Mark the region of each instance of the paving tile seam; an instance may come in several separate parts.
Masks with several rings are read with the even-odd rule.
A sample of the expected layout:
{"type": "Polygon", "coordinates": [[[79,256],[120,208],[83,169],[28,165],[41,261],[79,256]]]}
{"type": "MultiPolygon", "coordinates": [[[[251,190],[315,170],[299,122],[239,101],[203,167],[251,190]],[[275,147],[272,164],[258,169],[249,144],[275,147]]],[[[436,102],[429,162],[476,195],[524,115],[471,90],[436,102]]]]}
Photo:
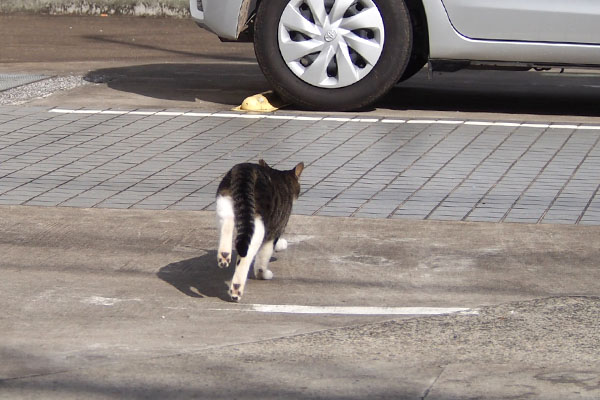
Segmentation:
{"type": "MultiPolygon", "coordinates": [[[[178,160],[174,162],[138,181],[126,187],[110,196],[99,201],[91,206],[94,207],[98,206],[104,202],[108,202],[120,194],[137,185],[146,181],[150,178],[156,175],[178,162],[180,161],[178,160]]],[[[125,170],[117,173],[97,184],[98,186],[116,177],[133,169],[139,164],[151,160],[157,155],[152,155],[146,158],[138,164],[132,164],[131,168],[125,170]]],[[[171,150],[182,144],[190,141],[204,132],[200,132],[195,136],[191,137],[183,141],[173,145],[169,148],[164,149],[163,152],[171,150]]],[[[152,195],[152,193],[131,205],[132,208],[152,195]]],[[[145,145],[148,145],[164,138],[164,136],[159,136],[145,145]]],[[[76,198],[79,194],[68,199],[60,204],[64,204],[76,198]]],[[[122,154],[117,157],[106,162],[101,165],[106,165],[112,161],[123,156],[122,154]]],[[[182,129],[192,125],[194,123],[192,122],[178,129],[182,129]]],[[[171,120],[167,120],[162,123],[168,123],[171,120]]],[[[134,151],[138,149],[132,149],[130,153],[134,151]]],[[[204,150],[203,149],[197,150],[199,151],[204,150]]],[[[143,115],[142,113],[137,115],[143,115]]]]}
{"type": "MultiPolygon", "coordinates": [[[[600,142],[600,134],[594,142],[594,143],[588,150],[576,167],[574,169],[570,176],[566,180],[544,211],[538,222],[543,220],[559,198],[564,191],[571,182],[577,173],[585,162],[589,157],[593,150],[597,147],[600,142]]],[[[580,213],[575,222],[576,224],[580,222],[592,202],[598,191],[600,184],[599,184],[594,192],[594,194],[589,200],[586,205],[580,213]]],[[[557,155],[564,149],[573,136],[572,133],[557,153],[557,155]]],[[[539,176],[534,179],[533,184],[536,182],[539,176]]],[[[542,172],[546,169],[544,168],[542,172]]]]}
{"type": "MultiPolygon", "coordinates": [[[[555,149],[555,150],[533,178],[523,190],[519,196],[514,202],[509,209],[505,214],[501,220],[501,222],[506,221],[510,214],[525,195],[534,185],[547,168],[557,156],[560,152],[565,146],[568,141],[573,137],[575,131],[573,131],[563,140],[559,147],[555,149]]],[[[538,217],[536,222],[540,222],[546,214],[548,212],[546,211],[541,215],[543,216],[538,217]]],[[[544,132],[542,133],[531,147],[534,147],[538,143],[544,132]]],[[[569,182],[567,180],[565,184],[569,182]]]]}
{"type": "MultiPolygon", "coordinates": [[[[437,177],[440,172],[451,162],[462,153],[485,132],[485,129],[472,135],[469,141],[461,147],[461,149],[457,151],[446,161],[427,177],[425,181],[421,184],[419,188],[398,204],[394,210],[389,216],[390,217],[397,213],[407,202],[415,198],[420,191],[424,189],[427,184],[437,177]]],[[[440,139],[437,143],[426,151],[420,158],[421,159],[425,157],[436,147],[453,134],[457,130],[453,130],[440,139]]],[[[426,220],[433,212],[433,210],[424,217],[426,220]]],[[[436,209],[443,201],[437,202],[436,209]]]]}
{"type": "MultiPolygon", "coordinates": [[[[34,202],[37,198],[41,197],[54,190],[58,190],[62,187],[86,174],[88,172],[83,172],[72,177],[54,188],[39,194],[29,199],[26,204],[30,202],[34,202]]],[[[91,155],[104,151],[106,147],[93,151],[70,162],[71,164],[77,161],[80,161],[91,155]]],[[[134,120],[129,123],[116,127],[104,134],[110,133],[128,126],[135,124],[139,120],[134,120]]],[[[98,138],[96,137],[91,137],[90,139],[84,142],[75,144],[67,149],[63,149],[60,153],[67,150],[81,146],[81,144],[88,143],[98,138]]],[[[123,154],[114,157],[95,167],[95,169],[103,166],[123,156],[123,154]]],[[[133,134],[111,144],[113,146],[129,139],[136,134],[133,134]]],[[[35,179],[43,178],[43,176],[47,176],[63,167],[62,166],[47,172],[47,173],[35,179]]],[[[64,204],[64,203],[79,195],[81,193],[77,193],[58,204],[64,204]]],[[[106,120],[90,126],[97,126],[111,120],[106,120]]],[[[80,120],[75,121],[70,121],[60,127],[63,127],[74,122],[80,122],[80,120]]],[[[19,186],[1,194],[6,194],[24,185],[19,186]]],[[[11,174],[18,172],[25,168],[12,172],[11,174]]],[[[133,148],[130,152],[136,151],[133,148]]],[[[45,159],[51,158],[50,156],[45,159]]],[[[158,140],[159,138],[154,139],[158,140]]],[[[125,172],[124,171],[118,174],[125,172]]]]}
{"type": "MultiPolygon", "coordinates": [[[[157,176],[162,172],[182,161],[187,159],[226,139],[228,137],[222,137],[219,140],[212,142],[182,158],[180,158],[166,165],[162,168],[153,172],[153,173],[115,194],[101,201],[93,206],[97,206],[105,202],[110,203],[111,199],[113,199],[121,193],[125,192],[129,189],[148,181],[153,177],[157,176]]],[[[197,134],[162,151],[163,153],[174,149],[183,144],[191,141],[206,131],[202,131],[197,133],[197,134]]],[[[135,208],[139,205],[144,203],[151,197],[157,194],[156,192],[150,192],[148,195],[143,197],[131,205],[131,208],[135,208]]],[[[197,169],[192,171],[179,178],[183,180],[196,172],[203,167],[197,169]]],[[[201,185],[193,192],[190,195],[201,190],[208,184],[201,185]]],[[[170,187],[171,187],[179,181],[175,181],[164,187],[161,191],[170,187]]],[[[225,124],[225,119],[222,123],[210,128],[212,129],[217,128],[225,124]]],[[[235,133],[247,127],[248,126],[243,126],[231,133],[235,133]]],[[[160,115],[176,117],[168,113],[164,113],[160,115]]],[[[158,155],[153,155],[146,160],[150,160],[158,155]]],[[[185,126],[186,127],[193,125],[193,121],[185,126]]],[[[172,202],[167,208],[174,204],[172,202]]]]}
{"type": "MultiPolygon", "coordinates": [[[[51,116],[51,117],[38,120],[28,125],[20,126],[11,131],[4,132],[0,135],[0,139],[6,137],[20,130],[31,128],[37,125],[47,123],[51,120],[59,117],[57,116],[51,116]]],[[[46,135],[50,131],[57,130],[75,122],[75,120],[65,120],[62,124],[58,125],[49,131],[41,131],[36,135],[26,137],[21,140],[15,142],[11,142],[9,146],[13,146],[17,144],[22,143],[42,135],[46,135]]],[[[17,154],[13,156],[6,159],[2,160],[4,162],[9,160],[20,156],[22,154],[17,154]]],[[[46,146],[51,143],[45,143],[35,148],[36,149],[46,146]]],[[[10,120],[11,121],[17,120],[21,117],[16,117],[10,120]]],[[[61,138],[56,138],[55,142],[61,140],[61,138]]],[[[0,150],[7,148],[5,147],[1,147],[0,150]]],[[[5,123],[9,121],[1,121],[5,123]]],[[[77,120],[78,123],[81,120],[77,120]]]]}
{"type": "MultiPolygon", "coordinates": [[[[278,141],[272,141],[269,146],[253,153],[253,157],[245,157],[249,159],[266,158],[265,155],[277,150],[278,146],[282,144],[287,140],[292,139],[297,135],[306,136],[306,130],[318,122],[318,119],[308,118],[296,119],[296,120],[310,123],[307,125],[300,125],[286,135],[280,136],[278,141]]],[[[319,141],[326,140],[327,136],[332,130],[330,128],[319,133],[313,138],[299,146],[282,157],[275,159],[268,157],[269,164],[274,165],[280,164],[288,161],[292,159],[300,153],[313,145],[318,145],[319,141]]],[[[329,153],[326,153],[313,160],[305,162],[306,167],[309,167],[329,153]]],[[[201,209],[203,210],[210,210],[215,204],[214,200],[201,209]]],[[[317,183],[314,183],[308,187],[303,186],[302,193],[304,193],[317,185],[317,183]]],[[[291,120],[287,118],[276,118],[273,120],[281,121],[281,125],[291,120]]],[[[210,183],[215,185],[216,192],[216,185],[220,182],[221,176],[210,183]]],[[[259,137],[268,137],[270,132],[263,132],[259,137]]],[[[185,200],[185,198],[178,202],[170,205],[168,208],[175,206],[185,200]]],[[[218,156],[215,160],[223,160],[222,156],[218,156]]],[[[250,118],[258,121],[261,118],[250,118]]],[[[223,115],[230,115],[228,114],[220,114],[223,115]]]]}
{"type": "MultiPolygon", "coordinates": [[[[341,168],[366,152],[376,144],[382,141],[385,137],[385,135],[381,135],[378,139],[374,141],[369,145],[362,149],[352,156],[338,168],[333,170],[312,186],[315,187],[326,180],[337,172],[341,168]]],[[[385,159],[379,161],[360,176],[356,177],[353,182],[349,184],[344,188],[340,188],[340,192],[336,195],[331,197],[328,201],[317,209],[314,213],[318,213],[337,199],[341,195],[352,187],[357,182],[358,182],[378,165],[380,165],[385,159]]],[[[358,130],[343,143],[346,143],[356,137],[366,129],[366,126],[365,129],[358,130]]],[[[319,159],[324,159],[330,153],[327,153],[322,155],[319,159]]]]}
{"type": "MultiPolygon", "coordinates": [[[[356,216],[364,206],[364,205],[388,188],[402,176],[405,172],[409,170],[417,163],[429,154],[437,146],[452,134],[456,128],[455,128],[444,134],[442,134],[440,138],[433,143],[423,152],[402,170],[398,172],[394,178],[387,182],[385,186],[376,192],[368,201],[364,203],[356,210],[350,216],[356,216]]],[[[378,165],[384,162],[395,154],[400,149],[408,145],[427,129],[426,127],[420,131],[415,133],[409,140],[398,147],[385,158],[378,165]]],[[[398,205],[386,216],[389,218],[394,215],[399,208],[406,200],[403,200],[400,205],[398,205]]],[[[419,188],[412,193],[411,196],[422,188],[426,183],[427,181],[419,185],[419,188]]]]}
{"type": "MultiPolygon", "coordinates": [[[[35,162],[37,163],[48,160],[60,153],[80,146],[83,144],[88,143],[98,138],[96,137],[90,137],[90,139],[81,143],[77,143],[69,147],[39,160],[35,162]]],[[[64,139],[60,137],[51,142],[42,144],[33,149],[31,149],[24,153],[15,156],[3,161],[10,160],[37,149],[43,148],[51,144],[64,139]]],[[[65,123],[54,128],[51,130],[57,130],[75,122],[79,122],[82,120],[73,120],[71,121],[65,121],[65,123]]],[[[14,170],[9,174],[1,177],[5,177],[30,167],[30,165],[27,165],[22,168],[14,170]]],[[[37,179],[46,176],[63,167],[58,167],[53,170],[48,171],[43,175],[35,179],[37,179]]],[[[36,135],[23,140],[29,140],[48,133],[48,131],[42,132],[36,135]]],[[[88,156],[97,152],[96,150],[79,158],[71,162],[78,161],[88,156]]],[[[6,194],[23,186],[23,184],[4,192],[0,193],[1,194],[6,194]]],[[[88,129],[92,127],[97,126],[108,121],[108,120],[99,122],[88,127],[88,129]]],[[[45,193],[44,192],[29,200],[33,200],[36,197],[45,193]]],[[[23,141],[21,141],[15,143],[11,143],[12,146],[23,141]]],[[[122,128],[122,126],[114,129],[115,130],[122,128]]],[[[42,122],[47,122],[47,120],[43,120],[42,122]]],[[[73,177],[70,181],[77,177],[73,177]]],[[[133,124],[135,120],[130,123],[133,124]]],[[[122,140],[128,139],[126,138],[122,140]]]]}
{"type": "MultiPolygon", "coordinates": [[[[480,205],[485,202],[485,200],[498,186],[503,180],[507,179],[507,175],[518,163],[522,161],[524,156],[529,153],[534,146],[544,136],[544,131],[540,131],[536,136],[532,142],[527,145],[515,160],[505,168],[504,173],[493,183],[470,211],[464,216],[463,220],[467,220],[480,205]]],[[[507,210],[503,212],[498,222],[504,221],[509,212],[514,208],[516,201],[514,200],[507,210]]],[[[513,130],[505,142],[512,138],[515,132],[513,130]]],[[[499,147],[491,153],[493,154],[498,151],[499,147]]],[[[521,192],[518,198],[521,198],[523,192],[521,192]]]]}
{"type": "MultiPolygon", "coordinates": [[[[274,142],[271,146],[255,154],[255,157],[270,150],[275,148],[286,139],[287,139],[301,132],[305,128],[299,127],[287,136],[281,137],[279,141],[274,142]]],[[[204,188],[208,186],[212,183],[217,182],[220,178],[204,185],[188,195],[179,200],[172,203],[166,208],[168,209],[178,204],[184,202],[188,198],[199,192],[204,188]]],[[[266,136],[268,132],[264,132],[262,135],[258,135],[254,137],[250,138],[245,142],[239,145],[236,149],[243,148],[243,147],[255,139],[266,136]]],[[[202,167],[186,175],[185,177],[188,177],[204,168],[202,167]]],[[[202,209],[207,210],[211,207],[214,202],[212,202],[206,206],[202,209]]],[[[212,160],[215,161],[221,159],[223,155],[218,155],[212,160]]],[[[231,134],[224,136],[221,140],[225,140],[231,136],[231,134]]],[[[319,137],[323,137],[327,134],[325,133],[319,137]]],[[[233,149],[229,152],[233,152],[235,149],[233,149]]]]}
{"type": "Polygon", "coordinates": [[[501,127],[555,129],[590,130],[600,130],[600,125],[584,125],[583,123],[571,124],[549,123],[539,123],[491,121],[463,120],[437,119],[408,119],[341,117],[322,117],[299,115],[255,114],[233,113],[216,112],[212,113],[208,112],[145,111],[141,111],[86,109],[76,109],[54,108],[47,111],[52,113],[75,114],[102,114],[160,116],[180,116],[206,118],[206,117],[225,118],[260,119],[273,119],[307,121],[328,121],[358,123],[414,124],[437,125],[435,124],[448,125],[496,126],[501,127]]]}
{"type": "MultiPolygon", "coordinates": [[[[441,208],[449,197],[465,184],[486,161],[513,136],[516,131],[514,130],[506,135],[498,144],[479,160],[475,166],[471,170],[471,171],[464,176],[459,183],[454,186],[430,212],[429,214],[425,216],[425,220],[431,218],[437,210],[441,208]]],[[[461,152],[469,147],[473,143],[479,139],[480,135],[481,134],[473,136],[475,137],[461,150],[461,152]]],[[[460,152],[454,155],[454,157],[436,171],[436,175],[450,162],[460,155],[460,152]]],[[[467,217],[476,207],[477,203],[475,203],[462,219],[464,221],[467,217]]],[[[487,127],[480,133],[483,134],[488,127],[487,127]]],[[[433,179],[435,175],[429,179],[433,179]]]]}

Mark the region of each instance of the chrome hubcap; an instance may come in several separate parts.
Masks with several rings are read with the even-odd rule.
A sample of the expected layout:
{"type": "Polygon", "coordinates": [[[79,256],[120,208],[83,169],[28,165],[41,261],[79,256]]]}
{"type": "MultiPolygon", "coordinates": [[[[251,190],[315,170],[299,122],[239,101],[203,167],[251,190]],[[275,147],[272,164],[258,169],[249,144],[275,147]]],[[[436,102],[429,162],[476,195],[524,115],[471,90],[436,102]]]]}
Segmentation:
{"type": "Polygon", "coordinates": [[[377,63],[383,50],[385,32],[380,12],[371,0],[291,0],[282,13],[278,29],[278,41],[281,54],[288,68],[302,80],[314,86],[326,88],[337,88],[351,85],[363,79],[377,63]]]}

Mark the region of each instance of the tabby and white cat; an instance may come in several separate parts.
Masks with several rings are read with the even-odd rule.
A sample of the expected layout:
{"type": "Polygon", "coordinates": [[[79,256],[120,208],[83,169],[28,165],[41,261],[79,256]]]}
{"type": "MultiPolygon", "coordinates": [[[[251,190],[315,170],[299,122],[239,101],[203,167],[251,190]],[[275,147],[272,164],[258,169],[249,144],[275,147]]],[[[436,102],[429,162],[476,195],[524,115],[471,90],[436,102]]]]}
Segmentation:
{"type": "Polygon", "coordinates": [[[233,301],[240,301],[242,296],[250,267],[254,259],[254,276],[258,279],[272,280],[273,274],[267,267],[274,249],[288,222],[291,213],[293,201],[298,198],[300,191],[299,178],[304,168],[304,163],[299,163],[292,170],[282,171],[269,167],[263,159],[258,164],[244,163],[235,165],[225,176],[218,187],[216,205],[220,236],[217,257],[218,266],[222,268],[228,267],[231,262],[234,228],[237,233],[235,240],[235,248],[237,252],[236,269],[229,290],[229,295],[233,301]]]}

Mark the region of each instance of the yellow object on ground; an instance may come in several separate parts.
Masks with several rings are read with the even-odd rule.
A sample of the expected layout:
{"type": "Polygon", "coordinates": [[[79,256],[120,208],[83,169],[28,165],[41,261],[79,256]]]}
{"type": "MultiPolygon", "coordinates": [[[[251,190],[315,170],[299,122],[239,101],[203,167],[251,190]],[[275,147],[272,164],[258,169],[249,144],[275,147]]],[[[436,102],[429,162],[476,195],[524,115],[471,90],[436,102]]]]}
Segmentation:
{"type": "Polygon", "coordinates": [[[248,97],[244,100],[240,106],[234,108],[234,110],[239,111],[251,111],[268,112],[275,111],[287,105],[287,104],[282,102],[282,101],[273,91],[268,91],[263,93],[258,94],[248,97]]]}

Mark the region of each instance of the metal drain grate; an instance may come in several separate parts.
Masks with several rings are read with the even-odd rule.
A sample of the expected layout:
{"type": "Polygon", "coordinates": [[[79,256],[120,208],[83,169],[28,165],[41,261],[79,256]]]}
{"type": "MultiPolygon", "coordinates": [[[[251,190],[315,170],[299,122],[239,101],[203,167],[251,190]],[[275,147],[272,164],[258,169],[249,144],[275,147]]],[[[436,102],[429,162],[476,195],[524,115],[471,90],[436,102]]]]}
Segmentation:
{"type": "Polygon", "coordinates": [[[49,76],[41,75],[19,74],[0,74],[0,92],[20,86],[49,78],[49,76]]]}

